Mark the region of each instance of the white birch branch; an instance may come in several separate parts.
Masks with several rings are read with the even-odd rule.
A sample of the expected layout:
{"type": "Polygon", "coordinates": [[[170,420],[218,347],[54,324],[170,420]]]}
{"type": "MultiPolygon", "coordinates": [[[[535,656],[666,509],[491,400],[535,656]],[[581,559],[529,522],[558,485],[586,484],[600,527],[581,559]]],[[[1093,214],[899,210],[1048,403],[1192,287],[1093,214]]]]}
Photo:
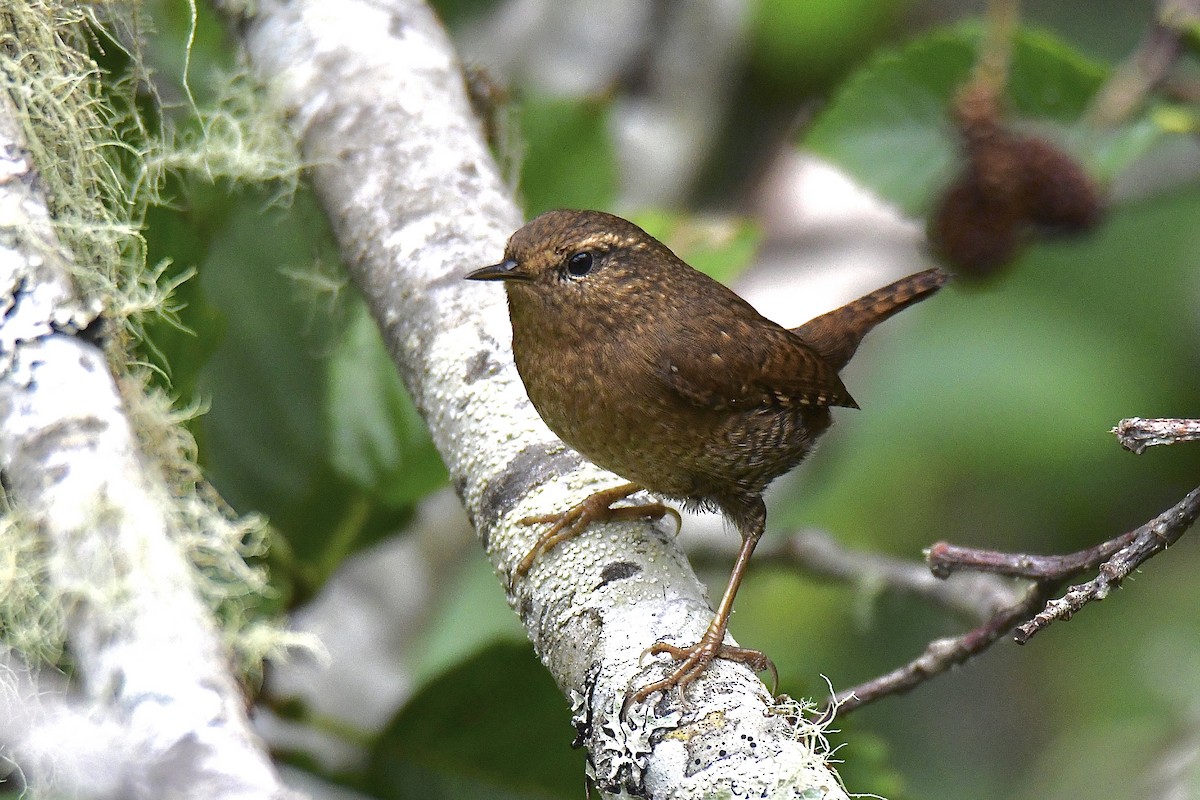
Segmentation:
{"type": "MultiPolygon", "coordinates": [[[[252,62],[294,124],[351,273],[368,302],[502,582],[529,548],[538,531],[514,523],[525,515],[563,508],[618,478],[586,463],[551,434],[529,404],[512,362],[507,314],[500,290],[462,281],[465,271],[500,259],[506,237],[522,220],[470,114],[455,53],[435,16],[417,0],[268,0],[240,24],[252,62]]],[[[712,616],[704,590],[666,530],[650,524],[600,525],[541,559],[508,595],[544,663],[574,704],[575,720],[602,792],[656,798],[727,796],[845,798],[844,792],[816,749],[814,733],[773,710],[769,692],[744,666],[719,660],[692,688],[682,709],[674,692],[653,707],[634,707],[629,725],[618,716],[627,691],[663,675],[663,661],[638,662],[643,650],[660,637],[689,645],[699,638],[712,616]]]]}
{"type": "Polygon", "coordinates": [[[25,524],[35,525],[47,544],[49,576],[67,603],[67,643],[80,685],[64,696],[20,691],[23,682],[10,673],[2,693],[5,739],[36,793],[56,796],[142,798],[280,798],[290,796],[248,725],[242,697],[216,629],[197,592],[190,567],[173,539],[172,501],[162,479],[140,454],[103,352],[80,334],[97,316],[76,298],[69,277],[70,257],[57,242],[35,170],[26,153],[14,107],[0,91],[0,468],[25,524]]]}

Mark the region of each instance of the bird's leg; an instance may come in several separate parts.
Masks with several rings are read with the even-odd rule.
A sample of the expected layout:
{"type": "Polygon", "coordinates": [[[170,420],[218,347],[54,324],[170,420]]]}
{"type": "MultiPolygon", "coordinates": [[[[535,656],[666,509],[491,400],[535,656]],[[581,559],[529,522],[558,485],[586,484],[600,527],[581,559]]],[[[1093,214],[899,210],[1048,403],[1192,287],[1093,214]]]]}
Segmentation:
{"type": "Polygon", "coordinates": [[[774,677],[774,683],[778,684],[778,673],[772,661],[760,651],[723,644],[734,601],[750,559],[765,526],[765,506],[760,498],[752,505],[741,529],[742,543],[730,579],[714,617],[700,640],[695,645],[680,647],[659,640],[645,652],[652,654],[667,653],[680,664],[664,678],[641,688],[626,701],[626,706],[643,701],[652,694],[677,686],[682,694],[688,685],[700,676],[714,659],[719,658],[745,663],[756,672],[770,671],[774,677]]]}
{"type": "Polygon", "coordinates": [[[552,523],[550,528],[545,531],[514,570],[513,579],[525,576],[539,556],[549,551],[562,542],[580,535],[593,522],[619,521],[643,518],[659,519],[667,515],[674,516],[677,525],[681,524],[681,517],[675,509],[658,502],[640,505],[613,508],[612,504],[642,489],[635,483],[626,483],[612,488],[596,492],[566,511],[559,513],[525,517],[518,522],[522,525],[552,523]]]}

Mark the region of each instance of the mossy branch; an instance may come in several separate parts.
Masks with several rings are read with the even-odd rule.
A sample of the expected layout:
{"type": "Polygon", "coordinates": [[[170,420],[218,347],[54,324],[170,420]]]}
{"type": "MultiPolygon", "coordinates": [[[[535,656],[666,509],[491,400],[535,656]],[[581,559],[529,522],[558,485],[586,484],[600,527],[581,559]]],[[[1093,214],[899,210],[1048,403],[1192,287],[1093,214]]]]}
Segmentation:
{"type": "Polygon", "coordinates": [[[89,339],[97,312],[77,299],[69,278],[71,256],[57,240],[36,172],[23,144],[16,108],[0,93],[0,276],[0,341],[0,467],[24,529],[36,531],[45,554],[46,580],[65,609],[65,630],[81,691],[67,696],[41,697],[17,708],[31,717],[22,738],[10,743],[38,790],[71,795],[94,792],[90,775],[73,760],[105,752],[106,778],[115,782],[118,795],[130,798],[288,796],[246,718],[242,696],[211,614],[201,599],[194,574],[179,545],[177,507],[162,476],[141,453],[104,352],[89,339]],[[78,732],[48,748],[44,725],[78,732]]]}

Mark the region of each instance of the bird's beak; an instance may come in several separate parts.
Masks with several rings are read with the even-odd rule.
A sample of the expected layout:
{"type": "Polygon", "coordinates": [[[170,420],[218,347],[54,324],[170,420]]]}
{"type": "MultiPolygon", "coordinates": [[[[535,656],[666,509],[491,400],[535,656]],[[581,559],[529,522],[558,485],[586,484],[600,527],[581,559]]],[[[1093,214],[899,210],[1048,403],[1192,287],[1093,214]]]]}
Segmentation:
{"type": "Polygon", "coordinates": [[[494,281],[526,281],[530,279],[529,275],[520,271],[518,262],[512,259],[507,259],[499,263],[478,269],[467,274],[465,278],[469,280],[494,281]]]}

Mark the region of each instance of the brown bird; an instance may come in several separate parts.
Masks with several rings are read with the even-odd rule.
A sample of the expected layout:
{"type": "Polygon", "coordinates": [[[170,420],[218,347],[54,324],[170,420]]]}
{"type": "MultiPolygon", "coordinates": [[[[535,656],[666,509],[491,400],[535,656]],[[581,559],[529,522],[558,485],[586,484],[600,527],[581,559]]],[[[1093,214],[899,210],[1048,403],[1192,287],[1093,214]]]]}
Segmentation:
{"type": "Polygon", "coordinates": [[[935,268],[907,277],[790,331],[765,318],[734,292],[683,262],[670,249],[626,219],[596,211],[558,210],[544,213],[510,236],[502,263],[472,271],[467,279],[504,281],[509,305],[515,362],[532,403],[550,429],[590,461],[625,478],[630,483],[595,493],[568,511],[521,520],[525,524],[552,523],[514,572],[515,579],[525,575],[538,557],[595,522],[676,513],[659,504],[612,508],[612,504],[642,489],[681,502],[688,508],[721,511],[737,528],[743,540],[730,580],[709,627],[696,645],[681,647],[659,641],[648,652],[669,654],[680,663],[670,675],[641,689],[630,698],[637,703],[655,692],[689,685],[717,657],[745,662],[758,672],[772,667],[762,652],[723,644],[730,615],[747,564],[765,526],[766,510],[761,494],[773,479],[797,466],[831,423],[830,406],[858,407],[837,375],[873,326],[939,290],[948,275],[935,268]]]}

